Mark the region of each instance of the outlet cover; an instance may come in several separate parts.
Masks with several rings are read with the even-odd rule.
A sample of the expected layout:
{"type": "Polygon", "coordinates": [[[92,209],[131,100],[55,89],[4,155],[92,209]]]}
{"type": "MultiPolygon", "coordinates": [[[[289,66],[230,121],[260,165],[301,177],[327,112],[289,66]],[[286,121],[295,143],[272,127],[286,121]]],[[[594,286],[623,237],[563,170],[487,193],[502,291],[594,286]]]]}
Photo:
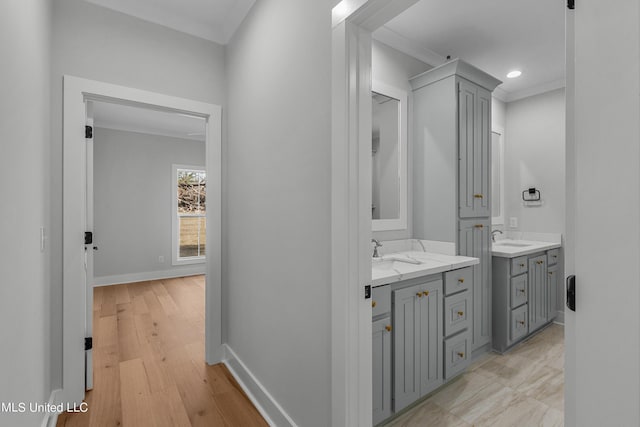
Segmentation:
{"type": "Polygon", "coordinates": [[[164,256],[159,256],[158,258],[158,262],[160,263],[164,263],[165,259],[164,261],[164,256]]]}
{"type": "Polygon", "coordinates": [[[518,218],[516,217],[510,217],[509,220],[509,224],[510,228],[517,228],[518,226],[518,218]]]}

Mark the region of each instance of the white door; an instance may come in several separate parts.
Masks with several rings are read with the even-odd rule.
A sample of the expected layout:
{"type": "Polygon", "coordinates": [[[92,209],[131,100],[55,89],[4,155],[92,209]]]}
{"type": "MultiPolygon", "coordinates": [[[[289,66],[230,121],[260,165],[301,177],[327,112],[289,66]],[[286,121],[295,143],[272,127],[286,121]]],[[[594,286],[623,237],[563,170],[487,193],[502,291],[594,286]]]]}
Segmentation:
{"type": "MultiPolygon", "coordinates": [[[[86,101],[86,123],[87,129],[85,134],[86,140],[86,189],[85,193],[86,209],[85,211],[86,231],[92,233],[92,240],[89,244],[85,239],[85,278],[86,300],[86,322],[85,337],[92,337],[93,297],[94,265],[94,261],[93,252],[97,249],[94,232],[93,209],[93,156],[94,152],[93,125],[93,101],[86,101]]],[[[93,386],[92,348],[89,348],[85,350],[85,386],[86,390],[91,390],[93,386]]]]}
{"type": "Polygon", "coordinates": [[[566,426],[640,426],[640,241],[640,27],[640,1],[604,2],[600,0],[576,0],[576,9],[567,13],[567,196],[567,237],[568,273],[576,274],[576,312],[566,310],[566,426]]]}

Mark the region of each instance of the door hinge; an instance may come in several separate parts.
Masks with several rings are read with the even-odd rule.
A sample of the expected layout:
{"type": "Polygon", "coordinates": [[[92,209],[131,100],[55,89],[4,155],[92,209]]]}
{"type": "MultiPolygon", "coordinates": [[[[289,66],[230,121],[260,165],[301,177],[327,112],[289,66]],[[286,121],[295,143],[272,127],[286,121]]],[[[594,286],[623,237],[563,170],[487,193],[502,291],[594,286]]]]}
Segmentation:
{"type": "Polygon", "coordinates": [[[365,285],[365,296],[364,294],[365,299],[370,299],[371,297],[371,285],[365,285]]]}
{"type": "Polygon", "coordinates": [[[573,10],[575,7],[575,1],[573,0],[567,0],[567,5],[568,9],[573,10]]]}
{"type": "Polygon", "coordinates": [[[90,231],[86,231],[84,235],[84,243],[85,245],[92,244],[93,242],[93,233],[90,231]]]}
{"type": "Polygon", "coordinates": [[[85,337],[85,351],[93,349],[92,348],[92,337],[85,337]]]}
{"type": "Polygon", "coordinates": [[[92,139],[93,137],[93,130],[92,126],[86,125],[85,128],[85,139],[92,139]]]}

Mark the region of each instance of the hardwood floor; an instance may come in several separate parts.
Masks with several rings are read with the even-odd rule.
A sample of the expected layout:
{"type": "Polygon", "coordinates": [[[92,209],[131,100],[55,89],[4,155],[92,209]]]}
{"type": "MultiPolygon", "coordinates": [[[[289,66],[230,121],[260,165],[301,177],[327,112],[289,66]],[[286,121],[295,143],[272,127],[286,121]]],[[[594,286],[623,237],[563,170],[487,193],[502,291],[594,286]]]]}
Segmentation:
{"type": "Polygon", "coordinates": [[[85,413],[64,413],[59,416],[57,426],[116,426],[133,427],[156,426],[268,426],[265,421],[248,399],[224,365],[207,366],[204,360],[204,275],[181,278],[102,287],[95,288],[93,320],[94,336],[94,389],[85,395],[89,410],[85,413]]]}
{"type": "Polygon", "coordinates": [[[459,427],[478,426],[504,427],[563,426],[564,408],[564,327],[553,324],[504,355],[492,353],[473,364],[461,377],[447,385],[436,393],[387,424],[388,427],[432,427],[455,426],[459,427]]]}

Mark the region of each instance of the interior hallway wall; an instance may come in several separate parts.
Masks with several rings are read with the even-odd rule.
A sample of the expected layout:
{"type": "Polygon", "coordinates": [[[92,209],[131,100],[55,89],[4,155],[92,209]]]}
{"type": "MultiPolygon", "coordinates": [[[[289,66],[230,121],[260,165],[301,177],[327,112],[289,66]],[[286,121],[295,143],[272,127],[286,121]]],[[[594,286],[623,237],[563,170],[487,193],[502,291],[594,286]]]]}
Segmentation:
{"type": "Polygon", "coordinates": [[[95,242],[99,249],[94,256],[94,273],[97,284],[121,283],[117,276],[137,277],[141,274],[161,278],[163,274],[173,277],[177,275],[205,274],[205,263],[172,266],[172,221],[174,213],[172,209],[172,195],[177,194],[172,189],[172,165],[176,164],[205,167],[205,142],[95,127],[94,135],[94,220],[95,242]],[[164,262],[159,261],[159,256],[164,257],[164,262]]]}
{"type": "MultiPolygon", "coordinates": [[[[45,240],[45,250],[41,250],[41,226],[49,234],[49,205],[48,182],[50,173],[48,159],[50,131],[50,53],[51,13],[49,0],[5,0],[0,3],[0,55],[2,59],[0,89],[0,198],[2,205],[0,213],[0,311],[2,318],[0,325],[0,402],[7,403],[31,402],[47,403],[50,392],[49,337],[49,241],[45,240]]],[[[40,425],[44,417],[43,413],[9,413],[2,410],[0,414],[0,425],[16,427],[40,425]]]]}
{"type": "MultiPolygon", "coordinates": [[[[54,0],[53,5],[52,69],[51,77],[52,93],[51,188],[52,227],[51,234],[52,253],[51,264],[52,271],[51,296],[51,356],[53,389],[61,386],[62,355],[61,335],[62,331],[62,106],[62,77],[66,74],[221,105],[224,111],[226,105],[225,56],[224,46],[79,0],[54,0]]],[[[223,142],[225,129],[223,122],[223,142]]]]}
{"type": "Polygon", "coordinates": [[[331,9],[335,2],[331,0],[262,0],[257,2],[228,46],[227,55],[229,99],[225,221],[227,257],[224,282],[229,285],[223,304],[228,307],[228,343],[242,361],[296,423],[303,427],[329,426],[331,421],[331,341],[330,337],[331,231],[331,9]]]}

